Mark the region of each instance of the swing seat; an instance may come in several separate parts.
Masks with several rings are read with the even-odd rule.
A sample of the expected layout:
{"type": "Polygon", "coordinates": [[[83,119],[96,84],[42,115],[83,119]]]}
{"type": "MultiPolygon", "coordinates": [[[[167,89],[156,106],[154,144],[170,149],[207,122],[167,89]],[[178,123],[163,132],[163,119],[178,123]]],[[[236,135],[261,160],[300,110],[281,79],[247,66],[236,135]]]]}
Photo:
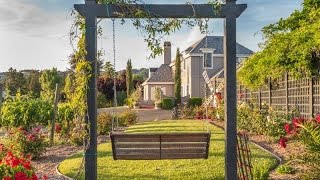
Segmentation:
{"type": "Polygon", "coordinates": [[[113,158],[115,160],[154,160],[177,159],[206,159],[208,158],[211,133],[210,132],[206,133],[179,133],[139,134],[110,134],[112,144],[113,158]]]}

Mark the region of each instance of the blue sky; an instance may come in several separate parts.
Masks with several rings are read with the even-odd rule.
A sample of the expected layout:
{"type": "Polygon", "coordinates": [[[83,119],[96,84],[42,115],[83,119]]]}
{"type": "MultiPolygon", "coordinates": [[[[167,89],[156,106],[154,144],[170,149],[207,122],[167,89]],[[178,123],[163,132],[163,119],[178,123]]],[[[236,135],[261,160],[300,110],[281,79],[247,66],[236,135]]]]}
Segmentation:
{"type": "MultiPolygon", "coordinates": [[[[10,3],[4,0],[0,0],[0,71],[5,71],[10,67],[20,69],[44,69],[56,67],[61,70],[65,70],[68,66],[66,59],[72,52],[72,48],[70,44],[68,35],[72,21],[69,13],[75,3],[83,3],[83,0],[10,0],[10,3]]],[[[237,4],[244,3],[248,4],[248,8],[240,17],[237,22],[237,41],[241,44],[255,51],[259,51],[258,44],[263,41],[260,32],[261,28],[282,18],[288,17],[295,9],[299,9],[303,0],[238,0],[237,4]]],[[[117,69],[123,69],[128,58],[132,59],[134,68],[151,67],[157,67],[163,62],[161,57],[151,60],[147,60],[148,53],[148,49],[142,37],[128,21],[125,25],[120,25],[120,21],[116,21],[117,45],[117,69]]],[[[197,28],[190,29],[184,27],[179,31],[164,39],[172,42],[174,52],[177,47],[184,49],[202,37],[197,28]]],[[[104,60],[111,60],[112,37],[111,20],[104,20],[100,22],[104,30],[103,38],[98,40],[98,47],[104,49],[106,53],[104,60]]],[[[210,20],[210,35],[223,35],[223,20],[210,20]]],[[[185,3],[187,0],[145,0],[146,3],[185,3]]],[[[203,0],[193,0],[194,3],[203,3],[203,0]]]]}

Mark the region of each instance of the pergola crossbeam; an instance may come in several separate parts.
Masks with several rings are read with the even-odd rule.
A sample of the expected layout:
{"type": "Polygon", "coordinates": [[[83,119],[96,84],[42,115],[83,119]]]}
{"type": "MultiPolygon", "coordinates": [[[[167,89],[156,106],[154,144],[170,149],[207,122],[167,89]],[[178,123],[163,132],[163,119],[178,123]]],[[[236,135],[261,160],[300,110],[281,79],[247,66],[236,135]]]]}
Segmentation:
{"type": "Polygon", "coordinates": [[[231,17],[239,17],[243,11],[247,8],[247,4],[227,4],[221,5],[221,9],[214,9],[213,5],[207,4],[171,4],[135,4],[123,6],[110,4],[100,4],[91,3],[87,4],[75,4],[74,7],[82,16],[94,16],[98,18],[146,18],[144,17],[137,17],[133,14],[128,13],[127,9],[140,9],[146,11],[150,15],[155,18],[224,18],[228,16],[231,17]]]}

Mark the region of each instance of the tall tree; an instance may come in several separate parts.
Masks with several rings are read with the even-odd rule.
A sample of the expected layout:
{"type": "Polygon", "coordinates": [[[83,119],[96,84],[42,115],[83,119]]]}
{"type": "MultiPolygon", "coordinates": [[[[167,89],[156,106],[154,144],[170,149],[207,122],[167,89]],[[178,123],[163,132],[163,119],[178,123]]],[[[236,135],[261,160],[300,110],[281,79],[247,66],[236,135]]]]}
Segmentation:
{"type": "Polygon", "coordinates": [[[175,79],[174,79],[175,81],[174,92],[176,100],[176,104],[180,104],[181,102],[181,56],[179,48],[177,48],[175,63],[175,79]]]}
{"type": "Polygon", "coordinates": [[[113,77],[115,74],[115,70],[113,65],[110,61],[106,61],[106,62],[103,69],[104,69],[104,74],[106,77],[113,78],[113,77]]]}
{"type": "Polygon", "coordinates": [[[53,101],[54,99],[55,90],[56,84],[61,82],[61,77],[60,77],[56,68],[54,68],[50,70],[44,70],[41,75],[40,77],[41,89],[42,89],[41,94],[41,98],[45,100],[53,101]]]}
{"type": "Polygon", "coordinates": [[[36,70],[32,70],[26,80],[26,88],[28,89],[29,93],[30,94],[35,97],[40,97],[41,85],[39,79],[40,79],[40,75],[39,71],[36,70]]]}
{"type": "Polygon", "coordinates": [[[133,86],[133,80],[132,69],[132,65],[131,60],[130,58],[127,62],[126,73],[126,79],[127,93],[127,97],[129,97],[130,96],[132,92],[134,87],[133,86]]]}
{"type": "Polygon", "coordinates": [[[6,71],[4,83],[6,89],[9,90],[10,95],[16,95],[17,92],[20,88],[20,93],[25,94],[26,92],[26,80],[23,74],[24,73],[19,72],[15,69],[11,68],[10,67],[7,73],[6,71]]]}

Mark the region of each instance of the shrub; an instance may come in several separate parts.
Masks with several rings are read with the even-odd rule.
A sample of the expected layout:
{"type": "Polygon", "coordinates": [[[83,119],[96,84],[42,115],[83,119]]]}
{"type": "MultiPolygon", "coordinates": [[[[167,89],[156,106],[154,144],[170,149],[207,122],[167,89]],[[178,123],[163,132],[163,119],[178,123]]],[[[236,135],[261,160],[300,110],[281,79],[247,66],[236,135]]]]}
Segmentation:
{"type": "Polygon", "coordinates": [[[12,130],[12,134],[10,135],[10,139],[9,143],[14,145],[13,150],[14,150],[18,153],[22,154],[25,156],[29,156],[33,159],[37,159],[38,158],[45,152],[47,145],[46,141],[45,143],[45,138],[41,136],[41,128],[37,127],[30,130],[29,131],[22,128],[12,130]]]}
{"type": "Polygon", "coordinates": [[[113,118],[111,114],[107,113],[100,113],[98,116],[98,125],[97,130],[99,135],[106,135],[111,131],[112,121],[113,118]]]}
{"type": "MultiPolygon", "coordinates": [[[[6,152],[2,154],[6,154],[4,156],[0,158],[0,179],[7,180],[15,179],[16,180],[37,180],[38,178],[35,173],[35,170],[31,163],[30,159],[15,155],[10,149],[6,152]]],[[[0,148],[0,152],[1,154],[1,150],[0,148]]]]}
{"type": "Polygon", "coordinates": [[[66,129],[69,133],[70,127],[70,125],[72,121],[74,118],[74,113],[73,108],[72,108],[70,103],[59,103],[58,106],[58,122],[62,124],[65,124],[66,122],[67,127],[66,129]]]}
{"type": "Polygon", "coordinates": [[[187,106],[183,106],[181,109],[181,118],[184,119],[193,119],[195,115],[193,109],[193,108],[187,106]]]}
{"type": "Polygon", "coordinates": [[[191,107],[201,106],[202,104],[202,98],[198,97],[193,97],[195,98],[190,98],[188,102],[188,106],[191,107]]]}
{"type": "Polygon", "coordinates": [[[127,98],[127,95],[125,91],[119,91],[121,92],[117,92],[117,100],[118,106],[124,106],[126,98],[127,98]]]}
{"type": "Polygon", "coordinates": [[[174,99],[168,98],[166,98],[162,100],[162,109],[170,110],[173,109],[174,105],[174,99]]]}
{"type": "Polygon", "coordinates": [[[23,127],[28,128],[35,125],[48,125],[48,121],[52,119],[53,115],[53,104],[47,101],[41,100],[42,99],[20,98],[14,98],[16,99],[6,101],[2,104],[1,111],[0,123],[2,126],[13,127],[23,127]]]}
{"type": "Polygon", "coordinates": [[[216,109],[216,119],[222,121],[224,120],[225,113],[224,112],[224,102],[222,99],[217,106],[216,109]]]}
{"type": "Polygon", "coordinates": [[[138,116],[136,112],[132,110],[127,110],[123,112],[119,115],[118,119],[119,117],[119,121],[121,125],[123,125],[128,126],[136,123],[138,118],[138,116]]]}
{"type": "Polygon", "coordinates": [[[108,107],[108,101],[106,97],[103,93],[99,92],[98,91],[97,98],[97,104],[98,108],[104,108],[108,107]]]}

